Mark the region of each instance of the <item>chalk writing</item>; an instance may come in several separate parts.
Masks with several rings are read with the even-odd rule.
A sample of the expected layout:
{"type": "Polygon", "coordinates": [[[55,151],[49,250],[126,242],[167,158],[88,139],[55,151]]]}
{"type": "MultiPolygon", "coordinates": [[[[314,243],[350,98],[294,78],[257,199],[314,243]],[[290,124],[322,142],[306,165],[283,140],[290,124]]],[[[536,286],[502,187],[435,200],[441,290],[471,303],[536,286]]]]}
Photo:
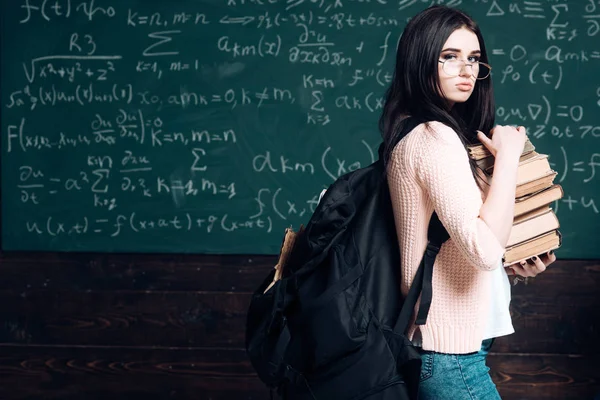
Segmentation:
{"type": "Polygon", "coordinates": [[[497,124],[523,125],[539,151],[547,154],[566,195],[553,205],[560,217],[565,240],[573,240],[570,257],[600,257],[599,248],[587,239],[598,222],[600,112],[600,87],[596,76],[600,65],[600,1],[399,0],[396,4],[385,0],[227,0],[217,7],[187,0],[152,2],[104,0],[14,0],[0,5],[4,18],[2,51],[3,209],[3,244],[9,249],[258,253],[278,253],[283,228],[306,223],[317,206],[319,193],[338,177],[376,162],[381,138],[377,122],[394,76],[395,50],[403,28],[412,15],[431,4],[458,6],[475,15],[485,35],[495,94],[497,124]]]}

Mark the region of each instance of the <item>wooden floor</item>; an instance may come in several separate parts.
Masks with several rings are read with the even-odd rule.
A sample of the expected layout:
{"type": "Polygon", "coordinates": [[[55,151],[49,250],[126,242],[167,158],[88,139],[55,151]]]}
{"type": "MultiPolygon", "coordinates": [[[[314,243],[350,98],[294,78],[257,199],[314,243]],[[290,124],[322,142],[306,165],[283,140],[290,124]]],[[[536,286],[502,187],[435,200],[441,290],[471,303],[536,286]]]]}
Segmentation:
{"type": "MultiPolygon", "coordinates": [[[[214,400],[269,399],[269,394],[254,374],[243,350],[245,315],[251,293],[273,265],[274,257],[215,256],[7,253],[0,256],[0,399],[110,399],[209,399],[214,400]]],[[[488,362],[503,399],[593,399],[600,394],[600,261],[559,261],[527,286],[520,284],[513,288],[512,312],[516,333],[496,341],[488,362]]]]}

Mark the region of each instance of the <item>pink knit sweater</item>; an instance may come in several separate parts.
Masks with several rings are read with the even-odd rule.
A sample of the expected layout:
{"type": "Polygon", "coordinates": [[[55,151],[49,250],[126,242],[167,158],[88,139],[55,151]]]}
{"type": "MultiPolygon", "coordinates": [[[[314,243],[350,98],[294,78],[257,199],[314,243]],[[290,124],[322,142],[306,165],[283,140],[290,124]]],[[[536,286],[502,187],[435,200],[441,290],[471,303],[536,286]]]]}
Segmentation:
{"type": "Polygon", "coordinates": [[[480,191],[472,175],[466,150],[454,130],[438,122],[420,125],[403,138],[393,151],[388,173],[388,178],[401,254],[402,270],[402,291],[406,296],[427,244],[427,228],[434,209],[451,237],[442,247],[435,262],[433,276],[433,298],[426,325],[418,327],[411,323],[408,334],[412,340],[416,329],[420,329],[423,349],[446,353],[461,354],[478,351],[481,345],[490,299],[490,271],[499,267],[504,250],[493,233],[479,215],[485,194],[480,191]]]}

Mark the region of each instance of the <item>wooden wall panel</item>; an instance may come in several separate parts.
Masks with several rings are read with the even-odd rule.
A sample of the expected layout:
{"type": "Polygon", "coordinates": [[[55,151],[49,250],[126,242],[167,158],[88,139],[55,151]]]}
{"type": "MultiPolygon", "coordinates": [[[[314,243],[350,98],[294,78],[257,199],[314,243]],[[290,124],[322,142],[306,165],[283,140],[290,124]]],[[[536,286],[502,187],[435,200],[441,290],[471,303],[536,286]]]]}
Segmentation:
{"type": "Polygon", "coordinates": [[[536,399],[594,399],[596,395],[600,395],[600,370],[597,366],[599,356],[540,354],[497,354],[490,354],[488,361],[493,379],[497,386],[503,399],[517,399],[521,400],[536,399]]]}
{"type": "Polygon", "coordinates": [[[32,399],[61,400],[88,399],[130,400],[137,399],[152,400],[175,399],[219,400],[268,399],[269,394],[265,387],[255,376],[242,350],[219,349],[92,347],[68,346],[0,346],[0,398],[17,400],[32,399]]]}
{"type": "Polygon", "coordinates": [[[141,290],[247,292],[251,292],[274,265],[276,258],[272,256],[234,256],[200,255],[128,254],[64,253],[11,253],[0,254],[0,268],[3,275],[0,281],[0,290],[48,289],[87,290],[141,290]]]}
{"type": "MultiPolygon", "coordinates": [[[[158,343],[171,346],[227,346],[244,347],[245,314],[251,297],[250,293],[212,292],[120,291],[67,291],[59,290],[0,291],[0,315],[4,316],[4,327],[0,327],[0,342],[9,342],[39,344],[116,345],[153,345],[158,343]]],[[[515,293],[512,302],[513,324],[518,327],[515,334],[497,340],[495,348],[502,352],[550,352],[559,354],[588,353],[600,353],[600,343],[597,339],[600,331],[600,296],[579,296],[574,303],[561,302],[532,293],[515,293]]]]}
{"type": "Polygon", "coordinates": [[[11,329],[0,329],[0,341],[40,344],[104,345],[125,346],[147,346],[158,345],[178,347],[199,346],[234,346],[240,348],[244,346],[245,315],[250,299],[250,294],[218,292],[166,292],[150,291],[146,292],[124,291],[81,292],[44,290],[20,293],[16,292],[0,292],[0,314],[5,315],[5,321],[11,329]]]}
{"type": "MultiPolygon", "coordinates": [[[[0,398],[29,399],[42,394],[48,399],[94,398],[121,399],[168,399],[173,398],[208,399],[268,399],[269,393],[262,383],[256,378],[243,350],[230,349],[116,348],[65,346],[0,346],[0,398]],[[16,381],[21,386],[16,389],[16,381]]],[[[504,399],[592,399],[600,381],[600,371],[593,367],[594,358],[582,356],[572,356],[495,354],[488,357],[494,378],[504,399]]]]}
{"type": "MultiPolygon", "coordinates": [[[[269,393],[255,376],[243,350],[245,315],[251,293],[273,266],[275,257],[175,255],[13,253],[0,253],[0,399],[267,399],[269,393]]],[[[513,286],[511,311],[517,333],[497,340],[489,358],[492,374],[504,399],[592,399],[600,390],[600,266],[597,261],[559,261],[528,285],[513,286]]]]}

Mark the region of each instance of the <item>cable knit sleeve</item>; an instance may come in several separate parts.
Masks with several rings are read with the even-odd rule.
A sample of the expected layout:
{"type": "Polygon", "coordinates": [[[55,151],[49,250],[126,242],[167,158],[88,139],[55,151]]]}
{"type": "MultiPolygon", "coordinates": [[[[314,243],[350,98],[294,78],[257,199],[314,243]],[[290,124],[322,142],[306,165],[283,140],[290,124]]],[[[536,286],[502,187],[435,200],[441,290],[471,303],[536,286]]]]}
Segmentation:
{"type": "Polygon", "coordinates": [[[483,203],[481,192],[476,183],[471,171],[467,153],[456,132],[447,126],[437,122],[429,123],[429,128],[422,131],[418,148],[416,171],[417,178],[430,198],[441,221],[447,230],[451,239],[455,244],[476,267],[485,270],[493,270],[499,266],[504,250],[494,234],[487,225],[479,216],[480,210],[483,203]]]}

